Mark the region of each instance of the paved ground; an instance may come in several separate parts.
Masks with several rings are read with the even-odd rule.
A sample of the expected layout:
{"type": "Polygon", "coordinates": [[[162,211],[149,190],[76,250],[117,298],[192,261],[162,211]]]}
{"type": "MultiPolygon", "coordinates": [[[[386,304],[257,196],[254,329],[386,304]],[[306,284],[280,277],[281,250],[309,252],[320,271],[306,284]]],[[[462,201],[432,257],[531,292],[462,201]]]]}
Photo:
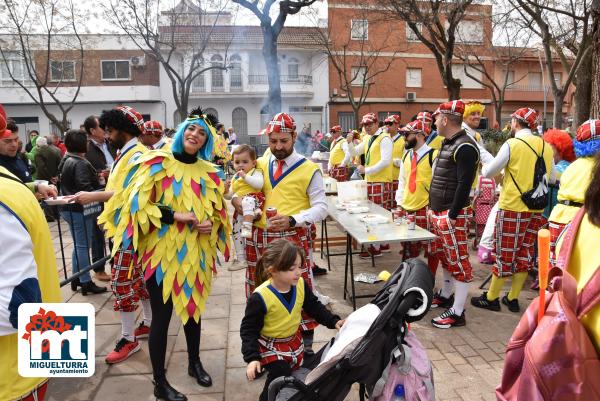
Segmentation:
{"type": "MultiPolygon", "coordinates": [[[[201,359],[213,378],[213,387],[201,388],[187,375],[187,365],[185,340],[179,319],[174,315],[171,323],[167,353],[168,379],[174,387],[186,394],[191,401],[228,401],[257,400],[264,381],[248,382],[245,377],[245,366],[240,351],[239,325],[243,314],[245,299],[244,295],[243,272],[230,273],[224,268],[219,271],[202,321],[201,359]]],[[[520,317],[504,308],[501,312],[480,311],[467,306],[467,327],[448,330],[434,329],[428,321],[437,314],[431,311],[424,320],[413,325],[413,329],[425,347],[433,364],[437,399],[442,401],[467,400],[495,400],[494,389],[499,382],[505,345],[520,317]]],[[[52,379],[48,398],[53,401],[88,400],[123,400],[134,401],[153,400],[150,365],[147,346],[143,340],[142,349],[131,358],[120,364],[109,366],[104,363],[104,357],[112,349],[120,334],[119,317],[113,310],[109,293],[84,297],[79,293],[73,293],[68,286],[61,290],[66,302],[91,302],[96,308],[96,374],[88,379],[52,379]]],[[[344,317],[353,310],[343,298],[344,257],[332,257],[332,272],[317,279],[319,292],[330,297],[332,310],[344,317]]],[[[376,268],[372,268],[369,261],[361,261],[355,256],[356,272],[366,271],[377,272],[384,269],[393,270],[399,263],[398,246],[394,246],[392,253],[376,260],[376,268]]],[[[476,265],[475,279],[470,295],[479,295],[478,286],[490,270],[486,267],[476,265]]],[[[316,342],[321,345],[336,333],[321,326],[316,333],[316,342]]],[[[52,224],[52,229],[60,265],[62,270],[56,225],[52,224]]],[[[536,294],[526,289],[521,296],[522,304],[531,300],[536,294]]],[[[376,291],[376,285],[359,284],[358,292],[376,291]]],[[[65,241],[67,257],[69,260],[72,243],[67,237],[65,241]]],[[[357,391],[353,390],[345,400],[358,400],[357,391]]],[[[340,234],[330,225],[332,238],[340,234]]],[[[319,265],[326,266],[326,261],[318,260],[319,265]]],[[[343,251],[343,247],[334,247],[334,251],[343,251]]],[[[369,301],[362,300],[359,305],[369,301]]]]}

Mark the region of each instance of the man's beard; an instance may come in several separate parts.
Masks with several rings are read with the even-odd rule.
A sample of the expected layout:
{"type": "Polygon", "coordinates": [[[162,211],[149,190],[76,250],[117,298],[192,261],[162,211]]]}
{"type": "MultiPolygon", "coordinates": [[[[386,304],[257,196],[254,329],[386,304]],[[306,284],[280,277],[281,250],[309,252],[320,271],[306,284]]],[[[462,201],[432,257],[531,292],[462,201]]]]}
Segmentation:
{"type": "Polygon", "coordinates": [[[279,160],[282,160],[286,158],[292,154],[294,150],[293,145],[289,151],[283,149],[281,150],[276,150],[272,151],[273,155],[279,160]]]}
{"type": "Polygon", "coordinates": [[[125,135],[120,132],[116,135],[116,139],[112,139],[112,135],[109,139],[112,145],[119,149],[123,148],[127,142],[126,139],[125,135]]]}
{"type": "Polygon", "coordinates": [[[417,140],[416,138],[412,138],[412,139],[405,141],[405,149],[412,149],[416,146],[417,142],[417,140]]]}

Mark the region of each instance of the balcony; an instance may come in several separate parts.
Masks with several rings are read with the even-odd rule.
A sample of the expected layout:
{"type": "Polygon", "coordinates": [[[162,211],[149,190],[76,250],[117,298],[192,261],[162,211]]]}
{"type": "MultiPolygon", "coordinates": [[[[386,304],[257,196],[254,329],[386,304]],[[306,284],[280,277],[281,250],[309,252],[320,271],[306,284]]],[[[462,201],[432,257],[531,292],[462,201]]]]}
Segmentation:
{"type": "MultiPolygon", "coordinates": [[[[213,85],[209,77],[205,80],[196,82],[191,86],[190,96],[193,98],[203,97],[208,95],[212,97],[229,97],[233,96],[242,97],[264,97],[268,92],[268,77],[265,73],[264,75],[248,75],[246,80],[241,78],[232,80],[227,79],[222,82],[216,81],[217,85],[213,85]]],[[[313,79],[312,75],[281,75],[280,78],[282,94],[283,97],[311,97],[314,95],[313,88],[313,79]]]]}
{"type": "MultiPolygon", "coordinates": [[[[293,76],[289,75],[280,75],[280,80],[281,84],[291,84],[312,85],[312,75],[297,75],[293,76]]],[[[268,84],[268,75],[248,75],[248,82],[250,85],[257,84],[259,85],[264,84],[268,84]]]]}
{"type": "MultiPolygon", "coordinates": [[[[504,101],[527,102],[527,101],[534,102],[540,102],[544,101],[544,87],[540,85],[512,85],[506,88],[505,97],[504,101]]],[[[553,101],[553,96],[551,88],[547,85],[545,88],[546,101],[553,101]]]]}
{"type": "MultiPolygon", "coordinates": [[[[543,93],[544,89],[541,85],[511,85],[506,88],[507,91],[513,91],[532,92],[539,92],[543,93]]],[[[551,93],[552,90],[550,86],[546,86],[545,88],[547,92],[551,93]]]]}

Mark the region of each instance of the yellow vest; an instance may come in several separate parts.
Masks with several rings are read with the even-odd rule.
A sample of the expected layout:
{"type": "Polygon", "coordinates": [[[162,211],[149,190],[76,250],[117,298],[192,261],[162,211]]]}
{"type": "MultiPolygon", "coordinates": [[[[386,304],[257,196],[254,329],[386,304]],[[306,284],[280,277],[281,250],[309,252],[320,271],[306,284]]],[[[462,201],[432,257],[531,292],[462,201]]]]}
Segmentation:
{"type": "MultiPolygon", "coordinates": [[[[33,246],[33,254],[37,268],[37,275],[43,302],[57,303],[62,301],[53,244],[47,222],[37,200],[26,186],[8,179],[0,178],[0,201],[21,220],[30,236],[33,246]]],[[[21,377],[18,373],[18,336],[16,332],[15,334],[0,336],[0,365],[3,371],[0,375],[0,400],[13,400],[29,393],[47,378],[31,378],[21,377]]],[[[2,173],[13,176],[6,168],[0,167],[2,173]]]]}
{"type": "Polygon", "coordinates": [[[412,151],[407,151],[403,159],[404,184],[403,199],[400,206],[405,210],[410,211],[416,211],[428,205],[429,197],[429,191],[432,175],[432,167],[433,161],[438,156],[438,151],[432,149],[422,156],[417,162],[416,189],[415,193],[410,193],[408,180],[409,180],[411,169],[411,163],[412,151]]]}
{"type": "MultiPolygon", "coordinates": [[[[404,154],[405,146],[405,139],[403,135],[399,134],[396,138],[392,138],[393,144],[392,160],[395,159],[402,159],[404,154]]],[[[398,181],[400,168],[393,165],[392,170],[392,181],[398,181]]]]}
{"type": "Polygon", "coordinates": [[[118,158],[115,162],[108,178],[106,186],[106,191],[115,191],[123,189],[123,184],[127,175],[127,174],[133,163],[132,158],[137,158],[140,153],[145,153],[150,150],[139,141],[137,144],[129,149],[118,158]]]}
{"type": "Polygon", "coordinates": [[[440,151],[442,147],[442,145],[444,138],[439,135],[436,135],[436,136],[432,141],[428,143],[428,146],[433,149],[440,151]]]}
{"type": "MultiPolygon", "coordinates": [[[[374,138],[370,136],[365,144],[365,167],[375,166],[381,159],[380,145],[383,138],[389,138],[389,133],[382,133],[374,138]]],[[[390,160],[390,164],[375,174],[366,174],[366,182],[392,182],[392,178],[393,162],[390,160]]]]}
{"type": "Polygon", "coordinates": [[[271,278],[255,289],[255,292],[259,293],[265,303],[266,309],[263,326],[260,333],[262,336],[272,338],[285,338],[294,335],[297,331],[301,322],[301,313],[304,301],[305,293],[305,283],[301,277],[296,286],[291,286],[292,295],[289,305],[284,297],[271,285],[271,278]]]}
{"type": "MultiPolygon", "coordinates": [[[[560,186],[557,197],[558,201],[572,201],[583,204],[586,191],[590,184],[594,161],[593,157],[583,157],[577,159],[571,164],[567,168],[562,174],[560,186]]],[[[580,208],[575,206],[570,206],[557,203],[552,210],[549,220],[556,223],[567,224],[573,219],[580,208]]]]}
{"type": "Polygon", "coordinates": [[[543,210],[531,210],[525,205],[521,199],[521,194],[511,177],[511,173],[523,194],[533,188],[533,181],[534,167],[538,156],[544,148],[543,158],[546,166],[547,176],[551,173],[553,155],[551,147],[548,145],[543,146],[543,139],[539,137],[531,135],[526,135],[521,139],[529,144],[535,151],[537,155],[526,145],[516,138],[512,138],[507,141],[510,151],[510,158],[505,170],[502,188],[499,200],[499,208],[503,210],[508,210],[518,212],[528,212],[526,211],[540,212],[543,210]]]}
{"type": "MultiPolygon", "coordinates": [[[[237,196],[242,197],[252,193],[260,192],[260,189],[256,189],[249,184],[242,178],[235,176],[232,182],[232,190],[237,196]]],[[[257,169],[255,168],[247,173],[247,175],[253,175],[257,169]]]]}
{"type": "MultiPolygon", "coordinates": [[[[577,282],[577,291],[581,291],[600,264],[600,249],[598,246],[598,238],[600,238],[600,227],[594,226],[585,215],[582,220],[572,250],[568,272],[574,277],[577,282]]],[[[600,354],[600,305],[596,304],[580,321],[585,326],[586,330],[597,350],[600,354]]],[[[562,237],[557,244],[557,254],[559,254],[562,243],[562,237]]]]}
{"type": "Polygon", "coordinates": [[[335,142],[331,150],[331,151],[329,159],[329,164],[334,167],[336,167],[340,165],[343,161],[345,157],[345,154],[342,148],[342,143],[346,140],[342,137],[339,137],[335,142]]]}
{"type": "MultiPolygon", "coordinates": [[[[271,158],[259,158],[257,168],[263,171],[264,181],[263,192],[265,196],[265,210],[270,207],[276,207],[278,213],[283,215],[290,216],[310,208],[310,200],[306,192],[312,178],[319,170],[318,166],[305,158],[300,159],[296,164],[288,168],[278,181],[273,180],[274,170],[271,158]]],[[[266,228],[266,213],[263,213],[260,220],[254,223],[257,227],[266,228]]]]}

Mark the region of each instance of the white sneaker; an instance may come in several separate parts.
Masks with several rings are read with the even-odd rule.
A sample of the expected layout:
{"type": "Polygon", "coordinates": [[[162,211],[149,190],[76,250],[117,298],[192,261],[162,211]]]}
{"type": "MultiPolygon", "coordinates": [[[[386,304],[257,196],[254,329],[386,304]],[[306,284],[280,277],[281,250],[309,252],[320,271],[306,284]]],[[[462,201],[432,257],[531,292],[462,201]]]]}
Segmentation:
{"type": "Polygon", "coordinates": [[[227,268],[228,271],[236,271],[246,269],[248,266],[246,261],[240,261],[236,259],[236,260],[233,261],[227,268]]]}
{"type": "Polygon", "coordinates": [[[251,224],[244,223],[240,234],[243,238],[252,238],[252,224],[250,223],[251,224]]]}

